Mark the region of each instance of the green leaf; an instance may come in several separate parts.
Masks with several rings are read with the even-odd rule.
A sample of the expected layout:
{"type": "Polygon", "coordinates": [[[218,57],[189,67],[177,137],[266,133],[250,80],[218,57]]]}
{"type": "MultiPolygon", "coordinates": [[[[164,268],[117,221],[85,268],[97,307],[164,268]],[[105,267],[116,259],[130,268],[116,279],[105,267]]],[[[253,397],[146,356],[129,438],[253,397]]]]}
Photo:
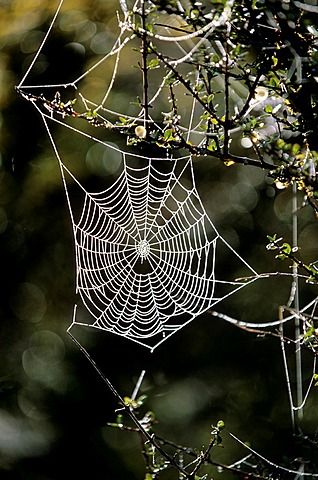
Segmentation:
{"type": "Polygon", "coordinates": [[[223,420],[219,420],[217,423],[217,427],[219,430],[223,430],[225,428],[225,424],[223,420]]]}
{"type": "Polygon", "coordinates": [[[282,149],[285,147],[285,141],[283,139],[279,138],[276,142],[276,144],[277,148],[282,149]]]}
{"type": "MultiPolygon", "coordinates": [[[[305,332],[304,337],[306,339],[307,339],[312,336],[313,336],[315,332],[315,328],[312,326],[305,332]]],[[[318,375],[317,378],[318,380],[318,375]]]]}
{"type": "Polygon", "coordinates": [[[281,250],[284,254],[288,255],[290,254],[292,249],[290,245],[291,244],[285,243],[284,242],[281,248],[281,250]]]}
{"type": "Polygon", "coordinates": [[[160,64],[159,65],[159,60],[157,58],[153,58],[153,59],[147,61],[147,68],[150,70],[154,69],[159,68],[160,64]]]}
{"type": "Polygon", "coordinates": [[[278,63],[278,58],[274,55],[272,57],[272,61],[273,63],[272,64],[274,68],[278,63]]]}
{"type": "Polygon", "coordinates": [[[209,104],[213,101],[214,97],[214,94],[209,94],[207,97],[206,103],[207,102],[209,104]]]}
{"type": "Polygon", "coordinates": [[[208,148],[207,146],[207,150],[212,151],[212,152],[216,150],[217,149],[217,145],[215,140],[211,140],[209,143],[208,148]]]}
{"type": "Polygon", "coordinates": [[[139,407],[137,406],[139,406],[137,401],[127,396],[126,395],[123,399],[126,406],[131,407],[129,408],[135,409],[139,407]]]}
{"type": "Polygon", "coordinates": [[[291,151],[292,155],[294,155],[298,154],[301,148],[299,144],[296,143],[292,145],[291,151]]]}
{"type": "Polygon", "coordinates": [[[165,130],[163,138],[166,141],[173,141],[175,139],[173,134],[173,130],[172,129],[168,129],[166,130],[165,130]]]}
{"type": "Polygon", "coordinates": [[[279,78],[276,77],[278,76],[271,76],[271,78],[269,80],[269,86],[273,87],[277,87],[278,89],[280,82],[279,78]]]}
{"type": "Polygon", "coordinates": [[[271,235],[273,236],[267,235],[267,239],[272,242],[275,242],[277,238],[277,234],[275,233],[276,234],[271,235]]]}
{"type": "Polygon", "coordinates": [[[123,416],[122,414],[118,414],[116,418],[116,423],[119,424],[123,424],[123,416]]]}
{"type": "Polygon", "coordinates": [[[190,14],[190,18],[192,19],[196,19],[199,16],[200,12],[198,9],[192,9],[190,14]]]}
{"type": "Polygon", "coordinates": [[[97,117],[97,112],[94,110],[89,110],[84,114],[85,118],[89,119],[93,119],[97,117]]]}
{"type": "Polygon", "coordinates": [[[284,259],[289,258],[284,254],[279,254],[275,256],[275,258],[281,260],[286,260],[284,259]]]}

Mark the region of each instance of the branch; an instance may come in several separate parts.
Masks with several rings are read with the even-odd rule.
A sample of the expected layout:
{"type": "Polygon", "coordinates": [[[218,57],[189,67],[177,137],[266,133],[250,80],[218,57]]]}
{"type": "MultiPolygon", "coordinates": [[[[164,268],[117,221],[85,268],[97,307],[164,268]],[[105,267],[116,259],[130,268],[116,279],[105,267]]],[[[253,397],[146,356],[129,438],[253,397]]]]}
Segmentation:
{"type": "Polygon", "coordinates": [[[147,39],[146,24],[146,20],[147,16],[145,8],[145,0],[142,0],[142,13],[141,11],[142,28],[144,32],[142,35],[142,63],[143,85],[143,104],[145,125],[144,126],[148,134],[149,126],[149,112],[148,89],[148,69],[147,65],[148,47],[149,43],[147,39]]]}
{"type": "Polygon", "coordinates": [[[229,90],[230,86],[229,67],[229,57],[228,44],[229,40],[230,24],[228,24],[227,29],[225,40],[225,71],[224,75],[225,99],[225,110],[224,133],[224,155],[227,156],[229,149],[229,134],[230,122],[229,99],[229,90]]]}
{"type": "MultiPolygon", "coordinates": [[[[172,72],[174,76],[188,91],[192,97],[196,99],[211,116],[213,118],[218,121],[219,124],[223,125],[224,123],[215,113],[206,102],[202,100],[198,93],[193,89],[189,81],[184,79],[182,75],[178,72],[176,68],[172,66],[170,62],[159,52],[149,43],[148,49],[152,51],[163,64],[172,72]]],[[[140,32],[136,32],[137,35],[140,35],[140,32]]]]}
{"type": "Polygon", "coordinates": [[[69,328],[67,332],[74,343],[84,355],[94,369],[121,406],[123,411],[126,413],[142,434],[170,464],[185,476],[185,478],[189,478],[188,472],[181,467],[176,461],[176,460],[167,453],[156,440],[154,436],[149,433],[144,427],[138,419],[130,406],[126,404],[124,400],[121,396],[117,391],[111,382],[104,374],[97,365],[95,361],[92,359],[87,351],[71,333],[69,328]]]}

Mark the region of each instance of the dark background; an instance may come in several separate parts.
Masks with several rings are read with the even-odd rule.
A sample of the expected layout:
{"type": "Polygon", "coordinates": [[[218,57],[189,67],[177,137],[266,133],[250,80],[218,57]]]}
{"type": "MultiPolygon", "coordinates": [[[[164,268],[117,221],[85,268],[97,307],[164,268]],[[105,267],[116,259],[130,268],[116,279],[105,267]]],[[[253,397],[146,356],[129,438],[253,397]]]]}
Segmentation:
{"type": "MultiPolygon", "coordinates": [[[[0,2],[0,69],[1,146],[0,197],[1,286],[0,363],[0,478],[32,480],[143,478],[143,462],[138,438],[132,434],[107,427],[106,423],[115,419],[116,401],[79,350],[72,343],[66,332],[71,320],[74,301],[75,277],[74,251],[71,225],[58,165],[39,116],[31,104],[20,98],[14,88],[19,82],[46,31],[55,8],[54,2],[26,0],[22,2],[0,2]]],[[[309,446],[298,441],[291,428],[287,391],[279,340],[271,337],[258,337],[207,314],[203,314],[152,353],[122,338],[77,327],[72,331],[122,395],[130,395],[141,370],[147,370],[141,391],[149,396],[146,408],[154,410],[158,419],[157,432],[170,439],[199,449],[208,443],[211,424],[224,419],[227,429],[274,461],[293,467],[289,459],[313,455],[309,446]]],[[[226,167],[211,159],[198,159],[195,163],[196,183],[205,208],[218,229],[240,254],[259,272],[290,271],[287,265],[278,262],[266,248],[266,235],[276,233],[291,241],[291,194],[289,190],[277,191],[263,171],[249,167],[226,167]]],[[[66,1],[62,12],[42,53],[28,80],[30,84],[64,83],[75,78],[90,65],[91,59],[106,52],[116,36],[116,2],[66,1]]],[[[264,322],[276,319],[278,306],[287,303],[291,281],[287,278],[274,277],[257,281],[217,306],[216,310],[245,321],[264,322]]],[[[122,112],[138,89],[138,70],[130,68],[132,62],[124,63],[110,100],[122,112]]],[[[301,209],[299,217],[299,241],[304,259],[310,261],[317,255],[317,225],[312,211],[308,207],[301,209]]],[[[224,448],[218,448],[212,458],[229,464],[247,453],[224,432],[224,448]]],[[[302,429],[314,438],[317,422],[317,393],[315,389],[308,398],[302,429]]],[[[77,143],[57,128],[56,134],[61,145],[66,147],[69,162],[78,162],[73,146],[77,143]]],[[[108,69],[107,65],[90,80],[83,83],[83,90],[102,88],[108,69]]],[[[316,288],[300,283],[301,305],[306,305],[316,294],[316,288]]],[[[304,381],[307,386],[312,373],[312,355],[304,353],[304,381]]],[[[288,349],[294,388],[293,346],[288,349]]],[[[231,268],[224,257],[219,266],[225,272],[231,268]]],[[[233,478],[231,473],[223,473],[220,478],[233,478]]],[[[165,478],[176,478],[169,472],[165,478]]],[[[221,475],[212,470],[215,478],[221,475]]]]}

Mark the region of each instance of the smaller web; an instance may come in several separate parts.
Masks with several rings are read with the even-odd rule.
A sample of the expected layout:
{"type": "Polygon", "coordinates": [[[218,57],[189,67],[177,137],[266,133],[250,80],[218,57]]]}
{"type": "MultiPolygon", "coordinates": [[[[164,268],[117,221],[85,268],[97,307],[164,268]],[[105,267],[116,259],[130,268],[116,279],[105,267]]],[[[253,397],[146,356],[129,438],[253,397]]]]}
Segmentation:
{"type": "MultiPolygon", "coordinates": [[[[24,92],[38,90],[50,91],[53,89],[74,90],[78,104],[82,104],[86,110],[94,111],[98,119],[114,129],[119,128],[115,121],[119,117],[127,119],[127,129],[132,125],[141,124],[154,126],[159,130],[163,129],[155,117],[164,115],[162,111],[163,103],[167,109],[166,96],[167,86],[172,80],[173,74],[172,70],[167,72],[163,64],[155,77],[156,81],[152,81],[147,102],[152,113],[146,118],[144,106],[132,114],[112,108],[107,105],[120,70],[123,54],[127,49],[136,47],[137,36],[134,32],[134,26],[135,16],[131,16],[131,12],[140,13],[144,0],[137,0],[133,2],[119,1],[121,16],[117,12],[118,24],[118,31],[113,44],[109,51],[82,73],[68,82],[51,83],[36,85],[28,84],[27,80],[43,49],[56,22],[65,0],[60,0],[56,11],[49,28],[34,57],[17,88],[24,92]],[[110,67],[112,73],[107,86],[106,91],[94,98],[83,95],[79,88],[83,82],[89,82],[89,79],[109,62],[114,62],[110,67]],[[160,83],[156,79],[161,79],[160,83]]],[[[203,28],[181,35],[175,35],[174,22],[165,16],[166,25],[162,27],[162,33],[153,33],[146,31],[150,39],[161,42],[168,51],[173,44],[173,58],[166,61],[166,66],[170,66],[177,70],[187,63],[191,62],[202,46],[215,53],[220,59],[224,57],[225,51],[220,41],[215,42],[215,47],[211,46],[208,38],[217,27],[224,25],[230,20],[230,9],[225,9],[218,19],[214,19],[203,28]]],[[[205,137],[201,116],[205,110],[198,102],[189,100],[189,108],[190,116],[183,114],[178,127],[185,135],[188,141],[194,135],[196,139],[200,139],[203,145],[205,137]]],[[[242,95],[248,96],[248,90],[242,85],[232,84],[231,89],[231,97],[234,103],[238,106],[242,104],[242,95]]],[[[224,88],[223,80],[217,76],[214,80],[217,89],[224,88]]],[[[186,102],[185,89],[179,95],[182,101],[186,102]]],[[[50,109],[49,102],[45,102],[45,107],[50,109]]]]}

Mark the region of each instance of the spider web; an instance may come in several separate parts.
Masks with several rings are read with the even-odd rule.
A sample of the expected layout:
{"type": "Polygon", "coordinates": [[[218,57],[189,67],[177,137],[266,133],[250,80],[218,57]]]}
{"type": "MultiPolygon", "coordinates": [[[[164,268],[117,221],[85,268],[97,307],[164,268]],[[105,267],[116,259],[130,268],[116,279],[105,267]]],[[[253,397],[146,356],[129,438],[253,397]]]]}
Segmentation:
{"type": "MultiPolygon", "coordinates": [[[[84,325],[125,337],[152,350],[199,315],[248,284],[261,277],[231,247],[221,236],[206,213],[195,185],[192,156],[173,158],[170,151],[165,158],[129,153],[71,125],[46,101],[40,106],[34,101],[35,106],[41,114],[60,166],[73,226],[76,262],[76,290],[90,315],[86,314],[75,306],[72,325],[84,325]],[[71,166],[67,165],[62,158],[52,131],[52,123],[57,124],[71,132],[88,138],[104,147],[110,153],[114,149],[122,155],[122,171],[113,183],[93,192],[81,182],[71,166]],[[250,277],[242,281],[228,280],[219,265],[219,260],[226,253],[228,262],[241,266],[241,277],[250,277]]],[[[46,41],[63,2],[61,1],[50,28],[18,88],[77,88],[78,84],[110,58],[114,58],[113,72],[107,90],[99,101],[88,99],[79,92],[79,97],[86,108],[94,108],[99,120],[111,123],[111,118],[122,114],[127,120],[128,126],[149,123],[162,131],[162,127],[151,117],[146,120],[143,108],[135,115],[116,112],[106,106],[118,72],[120,57],[125,47],[134,39],[128,25],[126,1],[120,0],[124,21],[119,22],[120,32],[111,50],[84,73],[70,83],[35,86],[24,84],[46,41]]],[[[295,428],[295,415],[304,408],[314,384],[316,369],[317,343],[308,344],[314,354],[310,377],[305,394],[294,394],[286,351],[283,326],[298,319],[303,325],[302,335],[290,342],[299,350],[308,347],[307,324],[317,326],[317,298],[301,309],[297,307],[286,317],[264,323],[243,322],[217,312],[209,313],[242,328],[259,328],[278,327],[285,372],[292,424],[295,428]]],[[[206,30],[180,36],[152,35],[161,42],[174,43],[181,54],[170,63],[176,67],[192,57],[217,24],[212,22],[206,30]]],[[[189,112],[188,120],[180,129],[186,132],[187,140],[202,136],[200,115],[202,111],[194,99],[189,112]]],[[[316,477],[317,474],[283,468],[244,445],[251,453],[232,465],[237,466],[251,460],[252,454],[275,468],[293,474],[316,477]]],[[[154,91],[149,101],[155,113],[156,101],[161,98],[165,85],[170,73],[157,76],[164,79],[154,91]]],[[[233,88],[231,95],[238,104],[242,100],[233,88]]],[[[227,19],[226,15],[219,17],[218,24],[225,24],[227,19]]],[[[215,42],[222,56],[222,45],[215,42]]],[[[231,436],[238,442],[243,444],[235,435],[231,436]]],[[[251,471],[255,471],[255,464],[251,464],[251,471]]]]}
{"type": "MultiPolygon", "coordinates": [[[[53,108],[53,102],[44,102],[40,105],[31,99],[40,113],[45,124],[60,166],[73,226],[76,256],[76,290],[91,316],[80,313],[75,305],[72,324],[86,325],[120,335],[153,349],[175,332],[220,301],[260,277],[230,246],[220,235],[206,213],[195,186],[192,159],[188,156],[174,159],[169,151],[164,158],[125,151],[75,127],[64,119],[64,113],[53,108]],[[122,172],[111,186],[92,191],[81,184],[71,166],[65,166],[51,130],[52,122],[104,146],[110,153],[114,149],[122,155],[122,172]],[[242,281],[229,280],[218,267],[219,259],[226,253],[228,263],[240,264],[242,281]],[[81,211],[77,216],[77,197],[81,199],[81,211]],[[74,198],[73,187],[75,183],[78,195],[74,198]]],[[[87,70],[69,83],[38,85],[24,85],[55,23],[63,1],[61,1],[49,29],[32,62],[19,85],[25,93],[29,89],[76,88],[79,99],[86,109],[94,108],[98,120],[116,129],[114,119],[121,115],[126,119],[128,128],[140,124],[153,126],[164,134],[164,129],[150,116],[146,120],[144,107],[135,115],[115,111],[107,106],[118,74],[123,52],[134,40],[126,1],[120,1],[122,19],[118,18],[119,31],[113,45],[107,53],[87,70]],[[107,87],[99,101],[89,99],[77,89],[79,85],[113,58],[113,70],[107,87]]],[[[152,39],[173,47],[174,59],[168,60],[174,68],[179,68],[197,52],[203,43],[205,48],[214,48],[221,59],[224,49],[219,41],[212,47],[205,39],[219,25],[226,24],[229,10],[224,10],[223,14],[202,29],[189,33],[174,35],[167,22],[166,32],[149,34],[152,39]]],[[[202,107],[193,98],[179,128],[185,132],[187,141],[205,136],[201,129],[202,107]]],[[[162,106],[160,102],[166,96],[165,87],[172,73],[160,71],[157,77],[162,81],[152,91],[149,101],[154,117],[162,106]]],[[[215,314],[224,320],[251,328],[265,328],[285,323],[296,316],[260,324],[237,321],[223,314],[215,314]]],[[[233,85],[231,96],[239,105],[244,95],[240,84],[240,96],[236,91],[237,85],[233,85]]],[[[138,0],[131,9],[137,11],[143,2],[138,0]]]]}
{"type": "Polygon", "coordinates": [[[77,321],[75,313],[73,324],[86,325],[120,335],[153,349],[175,332],[215,304],[254,280],[256,273],[231,247],[219,234],[205,211],[195,186],[192,158],[164,160],[137,158],[122,151],[122,170],[116,181],[108,188],[95,192],[88,191],[62,161],[45,118],[49,134],[60,164],[72,219],[76,251],[77,291],[93,320],[77,321]],[[240,264],[244,271],[254,275],[250,281],[224,280],[216,276],[217,255],[221,247],[224,255],[226,249],[234,264],[240,264]],[[80,195],[82,208],[76,220],[73,205],[75,197],[77,203],[80,195]],[[76,195],[69,193],[69,184],[76,185],[76,195]]]}
{"type": "MultiPolygon", "coordinates": [[[[42,116],[60,166],[73,226],[76,256],[76,291],[89,313],[89,318],[75,306],[72,325],[76,324],[89,326],[128,338],[153,350],[167,338],[203,312],[256,279],[257,274],[231,247],[220,235],[206,213],[195,186],[192,159],[188,154],[175,159],[169,151],[164,158],[136,153],[129,153],[76,127],[65,118],[65,110],[58,110],[56,98],[50,102],[28,97],[42,116]],[[52,123],[58,124],[105,147],[106,151],[116,150],[122,157],[122,171],[113,184],[94,192],[81,183],[72,167],[65,164],[52,131],[52,123]],[[218,267],[219,257],[226,254],[228,262],[239,268],[242,276],[250,276],[250,280],[238,281],[224,277],[224,272],[218,267]],[[81,206],[77,214],[79,197],[81,206]],[[76,196],[73,191],[76,184],[76,196]]],[[[85,72],[71,83],[54,85],[26,86],[25,82],[53,26],[63,2],[60,3],[49,30],[19,86],[25,90],[34,88],[49,89],[62,86],[73,88],[110,58],[114,58],[113,71],[107,88],[100,103],[93,102],[79,92],[78,96],[86,109],[93,107],[98,121],[114,127],[110,117],[121,115],[107,108],[106,104],[116,79],[124,47],[134,40],[125,2],[121,2],[124,20],[119,22],[119,34],[110,51],[85,72]]],[[[174,66],[180,65],[194,54],[205,40],[205,36],[196,42],[196,37],[212,31],[217,24],[225,23],[227,19],[222,16],[204,30],[176,37],[157,35],[159,41],[177,44],[180,56],[172,62],[174,66]]],[[[200,133],[200,116],[202,110],[194,99],[191,104],[187,127],[182,127],[187,133],[187,139],[200,133]]],[[[124,115],[130,125],[151,123],[160,131],[165,132],[150,116],[146,119],[144,108],[135,117],[124,115]]],[[[162,95],[169,72],[154,90],[149,102],[155,112],[156,102],[162,95]]],[[[134,9],[140,5],[136,1],[134,9]]]]}

